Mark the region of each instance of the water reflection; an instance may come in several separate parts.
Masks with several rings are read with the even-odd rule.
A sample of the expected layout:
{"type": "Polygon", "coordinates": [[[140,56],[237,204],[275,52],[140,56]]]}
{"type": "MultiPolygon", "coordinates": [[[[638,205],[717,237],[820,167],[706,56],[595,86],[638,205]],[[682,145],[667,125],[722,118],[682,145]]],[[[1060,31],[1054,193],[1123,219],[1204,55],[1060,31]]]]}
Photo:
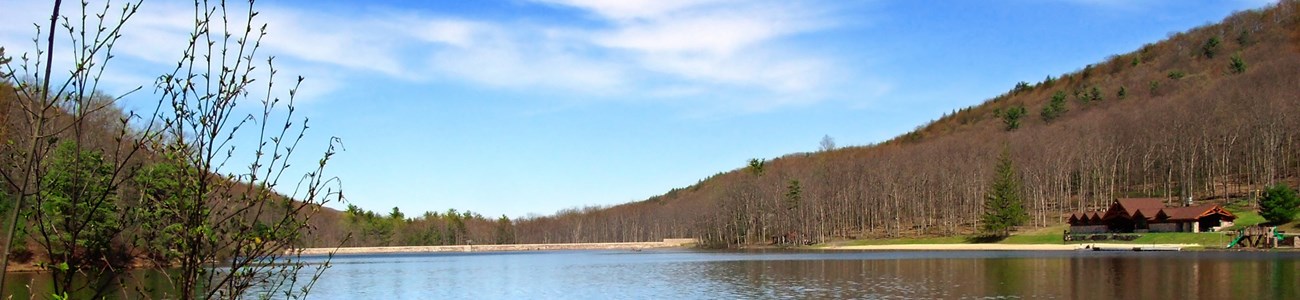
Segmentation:
{"type": "MultiPolygon", "coordinates": [[[[109,299],[168,299],[167,295],[172,294],[170,281],[160,273],[155,271],[138,270],[131,272],[125,276],[101,279],[100,283],[93,285],[87,285],[84,277],[79,279],[75,286],[104,286],[107,292],[101,295],[109,299]]],[[[8,273],[5,280],[5,290],[2,294],[3,299],[48,299],[53,297],[51,277],[49,274],[33,273],[8,273]]],[[[96,293],[88,288],[69,293],[69,299],[90,299],[96,293]]]]}
{"type": "Polygon", "coordinates": [[[1030,253],[1021,258],[1019,253],[983,253],[989,257],[973,258],[967,253],[948,258],[950,253],[935,252],[932,258],[897,258],[877,259],[870,253],[860,257],[826,260],[764,260],[716,263],[713,270],[705,274],[710,279],[726,283],[728,290],[740,297],[785,298],[963,298],[1002,297],[1088,299],[1294,299],[1300,296],[1297,290],[1297,255],[1293,253],[1061,253],[1047,256],[1030,253]]]}
{"type": "MultiPolygon", "coordinates": [[[[575,251],[567,252],[467,253],[415,255],[377,255],[337,257],[311,294],[314,299],[478,299],[524,298],[605,299],[696,299],[700,298],[789,299],[861,298],[873,299],[932,298],[1201,299],[1300,299],[1297,289],[1300,253],[1240,252],[1159,253],[1145,252],[815,252],[575,251]]],[[[165,290],[166,281],[153,280],[139,285],[165,290]]],[[[40,280],[36,277],[13,276],[19,281],[40,280]]],[[[26,290],[14,294],[16,299],[25,299],[26,290]]]]}

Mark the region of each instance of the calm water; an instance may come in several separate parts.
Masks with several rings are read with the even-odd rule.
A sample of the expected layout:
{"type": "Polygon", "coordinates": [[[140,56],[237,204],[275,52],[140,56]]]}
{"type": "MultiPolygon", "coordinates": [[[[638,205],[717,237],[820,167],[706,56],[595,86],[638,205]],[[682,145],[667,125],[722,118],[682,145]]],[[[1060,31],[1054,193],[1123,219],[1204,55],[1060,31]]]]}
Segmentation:
{"type": "Polygon", "coordinates": [[[1300,253],[1292,252],[914,252],[709,252],[680,250],[644,251],[588,251],[339,256],[312,292],[312,299],[701,299],[840,298],[894,299],[935,298],[1197,299],[1300,299],[1300,253]]]}

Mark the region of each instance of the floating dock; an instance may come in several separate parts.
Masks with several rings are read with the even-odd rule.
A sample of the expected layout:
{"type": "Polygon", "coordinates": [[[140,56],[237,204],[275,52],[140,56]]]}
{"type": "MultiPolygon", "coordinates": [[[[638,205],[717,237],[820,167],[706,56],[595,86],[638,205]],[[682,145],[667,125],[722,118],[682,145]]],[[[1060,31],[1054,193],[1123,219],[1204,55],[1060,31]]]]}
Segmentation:
{"type": "Polygon", "coordinates": [[[1079,250],[1108,251],[1182,251],[1185,245],[1135,245],[1113,244],[1107,244],[1097,245],[1087,245],[1079,250]]]}

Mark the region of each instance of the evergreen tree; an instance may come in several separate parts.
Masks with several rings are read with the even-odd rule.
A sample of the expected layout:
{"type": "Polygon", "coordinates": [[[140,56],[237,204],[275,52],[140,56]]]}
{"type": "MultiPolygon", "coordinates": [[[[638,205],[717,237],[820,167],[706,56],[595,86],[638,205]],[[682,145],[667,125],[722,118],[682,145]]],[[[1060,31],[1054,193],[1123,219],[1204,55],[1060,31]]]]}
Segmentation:
{"type": "Polygon", "coordinates": [[[800,182],[797,180],[790,180],[787,187],[787,191],[785,195],[785,210],[793,210],[799,207],[801,203],[802,199],[800,182]]]}
{"type": "Polygon", "coordinates": [[[77,266],[84,266],[101,262],[115,264],[121,261],[112,261],[113,250],[112,241],[120,229],[117,205],[117,196],[112,180],[113,165],[111,161],[106,161],[98,151],[83,150],[74,142],[62,142],[55,149],[46,173],[41,182],[40,201],[36,201],[42,215],[37,219],[42,236],[41,240],[49,250],[51,261],[72,265],[74,269],[65,271],[76,271],[77,266]]]}
{"type": "Polygon", "coordinates": [[[1008,108],[1004,111],[995,111],[995,114],[1002,118],[1005,126],[1005,131],[1012,131],[1019,128],[1021,123],[1020,120],[1026,113],[1026,108],[1022,105],[1019,104],[1008,108]]]}
{"type": "Polygon", "coordinates": [[[1012,227],[1021,225],[1028,220],[1028,215],[1023,205],[1023,199],[1019,177],[1010,158],[1009,151],[1004,149],[1003,153],[1000,155],[995,177],[985,197],[982,231],[989,235],[1008,236],[1012,227]]]}
{"type": "MultiPolygon", "coordinates": [[[[196,230],[182,225],[176,221],[188,217],[180,212],[199,204],[194,202],[202,198],[192,194],[197,181],[194,176],[198,171],[194,168],[185,166],[183,162],[172,155],[164,154],[160,161],[146,165],[135,174],[133,181],[141,195],[139,204],[130,210],[136,219],[156,221],[138,222],[135,226],[140,232],[140,239],[144,241],[143,250],[149,251],[154,258],[167,263],[180,258],[184,251],[191,250],[193,244],[184,244],[180,238],[184,236],[186,230],[196,230]]],[[[204,227],[197,230],[210,230],[210,227],[204,227]]]]}
{"type": "Polygon", "coordinates": [[[763,174],[766,161],[765,159],[761,159],[753,158],[755,159],[750,159],[747,168],[748,171],[757,176],[761,176],[763,174]]]}
{"type": "Polygon", "coordinates": [[[1239,52],[1230,57],[1230,69],[1232,73],[1236,74],[1240,74],[1245,72],[1247,68],[1246,63],[1239,52]]]}
{"type": "Polygon", "coordinates": [[[389,218],[394,220],[395,221],[401,221],[405,219],[405,217],[404,213],[402,213],[398,207],[393,207],[389,215],[389,218]]]}
{"type": "Polygon", "coordinates": [[[1214,36],[1207,40],[1203,45],[1201,49],[1203,55],[1207,58],[1213,58],[1217,54],[1219,43],[1220,45],[1220,40],[1218,36],[1214,36]]]}
{"type": "Polygon", "coordinates": [[[1295,191],[1285,184],[1280,183],[1275,185],[1268,187],[1259,201],[1260,215],[1270,222],[1276,224],[1286,223],[1292,220],[1300,210],[1300,198],[1298,198],[1295,191]]]}
{"type": "Polygon", "coordinates": [[[503,215],[497,220],[496,229],[496,244],[512,244],[516,242],[516,237],[514,231],[514,226],[511,220],[507,216],[503,215]]]}
{"type": "Polygon", "coordinates": [[[1050,122],[1068,110],[1066,107],[1066,94],[1062,91],[1056,91],[1050,99],[1048,104],[1042,108],[1040,115],[1043,120],[1050,122]]]}

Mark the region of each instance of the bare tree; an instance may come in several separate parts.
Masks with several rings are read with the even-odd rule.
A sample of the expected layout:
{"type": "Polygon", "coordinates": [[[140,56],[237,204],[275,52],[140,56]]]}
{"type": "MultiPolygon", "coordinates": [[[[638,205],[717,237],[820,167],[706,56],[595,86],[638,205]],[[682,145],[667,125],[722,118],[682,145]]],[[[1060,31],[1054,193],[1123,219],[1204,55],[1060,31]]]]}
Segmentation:
{"type": "Polygon", "coordinates": [[[178,226],[189,229],[174,233],[172,246],[178,250],[176,274],[179,298],[240,298],[251,292],[263,295],[305,293],[328,264],[322,265],[301,281],[299,275],[307,266],[300,262],[297,250],[301,239],[312,232],[309,222],[323,204],[342,200],[337,178],[326,175],[324,169],[339,145],[338,138],[332,139],[322,157],[295,185],[281,186],[279,181],[287,173],[308,127],[306,118],[299,120],[295,115],[294,101],[302,76],[287,91],[287,99],[276,94],[274,58],[258,56],[261,39],[267,34],[266,25],[256,23],[257,13],[251,0],[246,7],[229,8],[225,2],[211,4],[204,1],[195,6],[196,19],[187,47],[175,69],[159,78],[160,104],[172,109],[156,116],[165,134],[173,139],[153,149],[181,166],[194,169],[175,173],[180,183],[169,197],[156,197],[165,212],[158,227],[178,226]],[[240,116],[234,107],[245,100],[260,103],[260,113],[240,116]],[[236,136],[256,136],[255,144],[240,149],[236,136]],[[253,95],[251,90],[259,77],[265,82],[263,95],[253,95]],[[231,171],[226,165],[247,158],[247,166],[231,171]],[[245,20],[245,24],[228,24],[231,19],[245,20]],[[287,195],[278,194],[277,190],[293,191],[287,195]]]}
{"type": "Polygon", "coordinates": [[[5,128],[22,128],[21,137],[3,145],[3,164],[0,169],[7,191],[15,194],[6,232],[3,267],[8,267],[10,250],[24,241],[12,239],[17,231],[32,230],[49,261],[41,263],[54,277],[54,295],[99,298],[115,291],[106,290],[131,267],[120,263],[141,251],[153,258],[158,271],[169,273],[179,299],[238,298],[251,295],[296,297],[306,294],[329,262],[310,268],[301,262],[296,249],[313,230],[311,219],[327,203],[342,200],[338,178],[326,175],[324,168],[340,144],[337,138],[330,140],[321,158],[290,185],[279,184],[287,173],[308,127],[306,119],[293,114],[297,83],[279,97],[273,60],[257,52],[267,27],[257,23],[252,0],[244,7],[229,9],[226,3],[195,2],[195,25],[176,68],[157,80],[157,107],[143,117],[132,112],[121,115],[115,104],[119,99],[98,94],[98,83],[112,56],[113,44],[124,34],[120,31],[141,6],[139,0],[116,6],[108,0],[100,10],[82,1],[80,16],[61,16],[62,1],[55,1],[48,27],[36,29],[47,38],[44,46],[37,42],[35,55],[12,62],[0,52],[5,84],[14,85],[10,111],[19,111],[23,120],[6,119],[5,128]],[[54,59],[56,24],[66,31],[73,67],[65,78],[52,76],[54,59]],[[260,102],[261,111],[245,115],[234,109],[237,103],[260,102]],[[263,82],[264,95],[252,95],[254,82],[263,82]],[[132,202],[119,201],[128,193],[137,193],[132,202]],[[235,137],[257,137],[251,145],[235,137]],[[132,128],[132,119],[142,121],[143,128],[132,128]],[[157,230],[103,230],[134,227],[157,230]],[[52,207],[66,211],[30,212],[52,207]],[[228,24],[231,19],[244,20],[244,24],[228,24]],[[117,134],[109,144],[105,133],[117,134]]]}
{"type": "MultiPolygon", "coordinates": [[[[60,14],[61,1],[55,1],[48,27],[37,26],[37,35],[44,35],[44,46],[34,38],[35,56],[24,54],[16,64],[4,57],[4,81],[14,86],[10,105],[22,113],[22,122],[3,125],[22,129],[13,133],[22,136],[4,145],[5,163],[0,169],[7,190],[15,194],[5,234],[3,267],[8,268],[10,251],[27,241],[13,239],[19,231],[34,230],[36,243],[49,261],[46,265],[53,278],[53,292],[65,295],[75,293],[101,298],[115,278],[123,274],[119,231],[103,230],[123,226],[120,211],[115,210],[118,187],[130,177],[130,162],[143,148],[142,140],[150,137],[128,135],[125,129],[129,116],[113,116],[123,130],[108,132],[89,124],[104,125],[103,112],[114,110],[117,99],[96,94],[100,78],[111,59],[113,47],[119,37],[122,26],[138,9],[139,3],[126,3],[117,10],[108,2],[100,9],[83,2],[80,6],[81,18],[69,18],[60,14]],[[64,31],[70,39],[66,54],[70,58],[74,69],[57,72],[68,77],[54,77],[55,36],[58,31],[64,31]],[[113,143],[93,143],[91,137],[113,136],[113,143]],[[80,275],[103,280],[76,280],[80,275]],[[30,223],[30,228],[19,228],[23,223],[30,223]]],[[[4,289],[4,275],[0,273],[0,290],[4,289]]]]}
{"type": "Polygon", "coordinates": [[[836,145],[834,139],[828,135],[824,135],[819,144],[820,148],[819,147],[820,151],[825,152],[831,151],[836,149],[836,145]]]}

